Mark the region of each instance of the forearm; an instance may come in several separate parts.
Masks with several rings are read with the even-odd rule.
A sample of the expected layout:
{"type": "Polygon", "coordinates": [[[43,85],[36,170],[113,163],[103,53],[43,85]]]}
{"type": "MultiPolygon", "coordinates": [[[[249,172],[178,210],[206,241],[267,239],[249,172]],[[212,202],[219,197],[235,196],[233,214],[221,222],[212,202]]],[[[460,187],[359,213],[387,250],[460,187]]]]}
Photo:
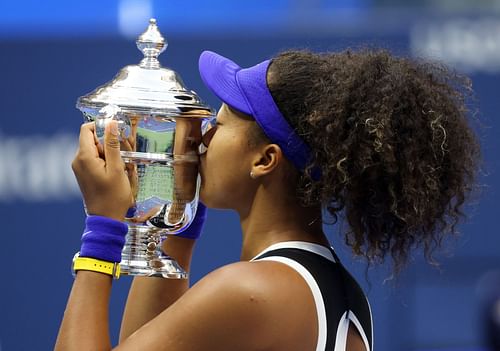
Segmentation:
{"type": "Polygon", "coordinates": [[[109,324],[108,319],[109,299],[111,290],[112,280],[110,276],[100,273],[85,271],[79,271],[75,279],[64,315],[55,346],[55,351],[86,350],[111,350],[111,344],[109,334],[109,324]]]}
{"type": "MultiPolygon", "coordinates": [[[[120,341],[125,339],[142,326],[154,318],[178,299],[189,287],[189,281],[186,279],[169,279],[145,277],[135,277],[131,286],[127,300],[123,316],[120,334],[120,341]]],[[[195,240],[192,240],[170,236],[164,241],[163,250],[176,260],[189,273],[192,254],[194,246],[195,240]]]]}

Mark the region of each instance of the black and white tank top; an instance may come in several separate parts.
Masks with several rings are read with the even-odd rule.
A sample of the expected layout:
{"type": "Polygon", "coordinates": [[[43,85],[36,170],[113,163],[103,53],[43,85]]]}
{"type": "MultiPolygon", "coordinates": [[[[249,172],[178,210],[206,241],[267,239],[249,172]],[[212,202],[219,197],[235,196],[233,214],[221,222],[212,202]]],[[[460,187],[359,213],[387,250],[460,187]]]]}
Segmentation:
{"type": "Polygon", "coordinates": [[[370,305],[360,286],[341,264],[333,249],[316,244],[299,241],[288,241],[272,245],[256,256],[252,261],[263,260],[277,261],[288,265],[300,274],[311,289],[317,311],[318,325],[318,338],[316,351],[345,351],[349,325],[351,321],[357,329],[365,345],[366,350],[373,351],[373,325],[370,305]]]}

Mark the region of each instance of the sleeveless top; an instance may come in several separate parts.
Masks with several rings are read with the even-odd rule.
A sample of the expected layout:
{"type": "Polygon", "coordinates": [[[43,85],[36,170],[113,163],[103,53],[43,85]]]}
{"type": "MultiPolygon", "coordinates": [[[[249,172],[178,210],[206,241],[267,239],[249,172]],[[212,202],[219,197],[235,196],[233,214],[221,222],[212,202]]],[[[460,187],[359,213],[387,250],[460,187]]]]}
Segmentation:
{"type": "Polygon", "coordinates": [[[345,351],[348,332],[350,321],[356,327],[364,343],[366,350],[373,351],[373,325],[370,305],[360,286],[342,265],[332,248],[328,248],[317,244],[299,241],[288,241],[272,245],[251,260],[258,261],[266,260],[284,263],[299,273],[306,282],[311,290],[317,311],[318,325],[318,337],[316,351],[345,351]]]}

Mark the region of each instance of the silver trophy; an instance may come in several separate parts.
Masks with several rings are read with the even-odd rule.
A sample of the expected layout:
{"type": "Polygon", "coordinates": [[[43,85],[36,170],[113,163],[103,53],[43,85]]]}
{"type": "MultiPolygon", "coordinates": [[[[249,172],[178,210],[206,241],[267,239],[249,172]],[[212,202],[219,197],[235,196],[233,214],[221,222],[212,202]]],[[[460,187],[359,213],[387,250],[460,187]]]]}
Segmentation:
{"type": "Polygon", "coordinates": [[[135,200],[134,206],[128,210],[126,221],[129,227],[125,246],[122,253],[121,275],[154,276],[168,278],[187,278],[187,272],[171,257],[162,252],[161,245],[166,236],[180,233],[190,225],[197,210],[199,183],[198,166],[201,135],[215,115],[215,111],[203,103],[194,91],[188,90],[177,73],[160,65],[157,57],[167,48],[167,43],[158,30],[155,19],[151,19],[148,28],[136,41],[137,46],[144,56],[139,65],[129,65],[120,70],[114,79],[77,100],[77,107],[84,114],[86,122],[93,120],[96,124],[96,136],[102,140],[106,123],[112,119],[117,120],[119,126],[121,151],[135,200]]]}

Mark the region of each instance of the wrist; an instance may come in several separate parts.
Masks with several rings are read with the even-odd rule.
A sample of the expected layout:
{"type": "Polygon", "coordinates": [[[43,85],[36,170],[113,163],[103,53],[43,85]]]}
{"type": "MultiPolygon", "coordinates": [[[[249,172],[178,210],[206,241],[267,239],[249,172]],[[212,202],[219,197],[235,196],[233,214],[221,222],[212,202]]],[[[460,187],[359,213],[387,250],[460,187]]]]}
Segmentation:
{"type": "Polygon", "coordinates": [[[89,271],[98,273],[110,276],[115,279],[118,279],[120,276],[120,267],[119,263],[113,262],[109,262],[87,257],[81,257],[78,251],[73,258],[71,270],[72,270],[73,277],[76,277],[77,272],[82,271],[89,271]]]}
{"type": "Polygon", "coordinates": [[[106,213],[102,211],[92,211],[88,209],[87,208],[87,212],[88,216],[94,216],[106,218],[114,220],[120,222],[124,222],[126,217],[126,214],[112,213],[106,213]]]}
{"type": "Polygon", "coordinates": [[[92,258],[109,262],[121,262],[121,252],[125,244],[125,237],[129,227],[123,222],[107,217],[92,215],[86,217],[86,227],[82,236],[82,243],[79,256],[92,258]]]}

